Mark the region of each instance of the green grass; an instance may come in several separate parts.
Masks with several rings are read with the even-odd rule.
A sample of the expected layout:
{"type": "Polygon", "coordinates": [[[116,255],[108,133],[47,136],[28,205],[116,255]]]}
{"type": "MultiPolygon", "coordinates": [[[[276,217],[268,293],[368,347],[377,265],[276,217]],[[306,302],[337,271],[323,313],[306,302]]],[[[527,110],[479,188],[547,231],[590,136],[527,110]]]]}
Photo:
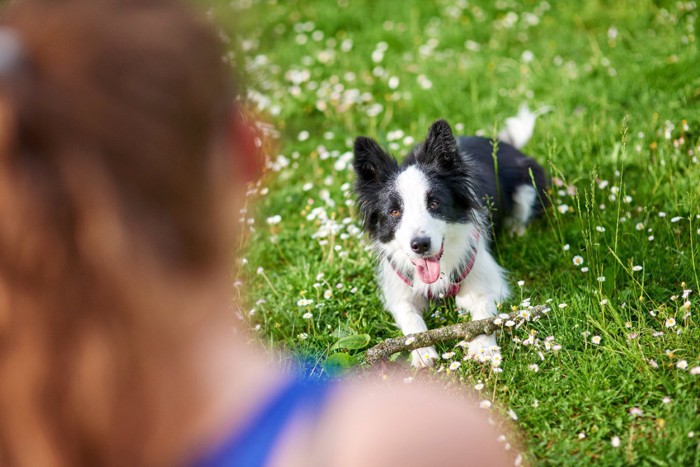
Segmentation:
{"type": "MultiPolygon", "coordinates": [[[[239,9],[229,1],[201,0],[240,46],[232,61],[245,69],[244,88],[259,101],[261,114],[280,132],[277,144],[267,146],[271,169],[252,195],[245,222],[251,234],[243,270],[245,317],[264,343],[284,348],[315,363],[323,362],[340,336],[368,334],[372,344],[400,334],[382,308],[373,274],[374,263],[358,225],[349,187],[354,178],[347,158],[355,135],[372,135],[399,156],[423,136],[432,120],[445,117],[459,133],[495,134],[505,118],[515,114],[520,103],[555,108],[538,120],[534,137],[523,150],[543,163],[562,186],[552,187],[553,208],[520,239],[498,238],[493,253],[508,272],[514,293],[505,310],[528,298],[533,305],[552,301],[550,317],[501,336],[503,372],[462,359],[461,349],[448,343],[437,350],[456,354],[436,368],[443,373],[454,360],[462,364],[454,373],[469,387],[483,381],[482,397],[493,400],[498,411],[512,410],[524,435],[526,456],[534,463],[578,465],[596,460],[601,465],[700,465],[700,376],[689,372],[700,365],[699,323],[700,255],[700,65],[698,59],[698,9],[686,2],[411,1],[260,1],[239,9]],[[583,266],[573,266],[573,256],[582,256],[583,266]],[[531,345],[519,344],[533,334],[531,345]]],[[[431,328],[460,320],[452,304],[436,303],[427,315],[431,328]]],[[[362,362],[362,348],[348,352],[362,362]]]]}

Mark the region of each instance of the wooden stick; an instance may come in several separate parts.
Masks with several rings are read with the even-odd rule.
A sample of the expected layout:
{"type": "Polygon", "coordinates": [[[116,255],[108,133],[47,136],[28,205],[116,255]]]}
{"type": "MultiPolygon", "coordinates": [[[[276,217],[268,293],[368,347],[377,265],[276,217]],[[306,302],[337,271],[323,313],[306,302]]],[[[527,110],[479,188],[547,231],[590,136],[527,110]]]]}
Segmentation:
{"type": "Polygon", "coordinates": [[[548,306],[540,305],[529,309],[510,312],[507,317],[496,317],[460,323],[400,337],[387,339],[367,350],[365,357],[367,363],[372,364],[386,360],[392,355],[401,351],[408,351],[433,345],[440,342],[459,339],[468,341],[481,334],[489,335],[501,328],[508,321],[514,321],[514,327],[519,327],[524,321],[536,320],[551,310],[548,306]]]}

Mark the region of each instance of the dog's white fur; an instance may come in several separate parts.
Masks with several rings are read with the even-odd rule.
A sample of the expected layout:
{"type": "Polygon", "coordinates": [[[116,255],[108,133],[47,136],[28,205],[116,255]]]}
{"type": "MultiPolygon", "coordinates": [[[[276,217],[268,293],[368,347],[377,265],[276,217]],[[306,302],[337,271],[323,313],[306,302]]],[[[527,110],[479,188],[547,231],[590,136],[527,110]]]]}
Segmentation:
{"type": "Polygon", "coordinates": [[[511,235],[523,236],[527,225],[532,217],[533,211],[533,207],[537,198],[537,192],[534,187],[527,185],[522,185],[517,187],[513,195],[513,211],[510,217],[505,219],[506,228],[510,231],[511,235]]]}

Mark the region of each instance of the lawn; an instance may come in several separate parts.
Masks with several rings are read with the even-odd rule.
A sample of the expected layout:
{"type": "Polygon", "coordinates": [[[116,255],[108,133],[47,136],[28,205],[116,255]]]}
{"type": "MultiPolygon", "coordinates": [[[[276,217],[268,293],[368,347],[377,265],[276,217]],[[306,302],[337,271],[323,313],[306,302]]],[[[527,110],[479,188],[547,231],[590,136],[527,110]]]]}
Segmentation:
{"type": "MultiPolygon", "coordinates": [[[[539,118],[532,139],[523,150],[543,163],[552,179],[552,208],[520,238],[497,237],[493,254],[508,271],[514,297],[501,310],[548,303],[551,310],[545,319],[505,329],[498,340],[504,359],[498,368],[465,360],[457,341],[437,348],[444,357],[433,371],[452,375],[493,405],[489,408],[511,418],[523,435],[525,457],[534,464],[667,465],[700,465],[700,270],[700,65],[697,32],[700,15],[695,2],[631,1],[614,2],[347,0],[290,1],[200,0],[219,24],[232,49],[229,58],[242,74],[241,88],[261,119],[268,170],[263,182],[249,191],[249,207],[240,216],[250,236],[235,284],[239,302],[245,304],[239,315],[266,345],[284,348],[309,362],[312,375],[322,375],[325,359],[362,366],[365,347],[401,334],[382,307],[373,274],[374,260],[360,229],[353,201],[352,142],[356,135],[371,135],[398,157],[423,138],[431,121],[445,117],[457,133],[493,136],[524,102],[534,109],[550,106],[554,109],[539,118]]],[[[428,317],[430,328],[460,321],[453,303],[434,302],[428,317]]]]}

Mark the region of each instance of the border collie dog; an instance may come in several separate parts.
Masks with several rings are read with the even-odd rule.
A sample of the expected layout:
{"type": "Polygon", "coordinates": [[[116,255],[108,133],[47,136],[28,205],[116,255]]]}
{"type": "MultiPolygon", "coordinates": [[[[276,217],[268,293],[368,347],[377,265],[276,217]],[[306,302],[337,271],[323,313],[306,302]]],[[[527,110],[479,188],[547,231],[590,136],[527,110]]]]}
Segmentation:
{"type": "MultiPolygon", "coordinates": [[[[406,335],[427,330],[422,314],[431,299],[454,297],[460,313],[470,313],[473,320],[494,317],[497,313],[497,305],[510,295],[503,271],[490,254],[491,233],[504,227],[521,236],[529,221],[542,212],[546,198],[547,179],[541,166],[508,143],[499,141],[495,147],[491,139],[476,137],[454,137],[447,121],[439,120],[431,125],[425,140],[411,151],[401,165],[371,138],[359,137],[355,140],[353,165],[357,176],[355,191],[364,228],[374,245],[379,262],[378,272],[385,308],[391,313],[402,332],[406,335]]],[[[495,366],[501,357],[494,336],[480,335],[468,343],[468,355],[483,362],[491,360],[495,366]]],[[[412,365],[419,368],[431,365],[438,356],[433,346],[412,351],[412,365]]],[[[522,147],[529,136],[516,138],[522,147]]]]}

